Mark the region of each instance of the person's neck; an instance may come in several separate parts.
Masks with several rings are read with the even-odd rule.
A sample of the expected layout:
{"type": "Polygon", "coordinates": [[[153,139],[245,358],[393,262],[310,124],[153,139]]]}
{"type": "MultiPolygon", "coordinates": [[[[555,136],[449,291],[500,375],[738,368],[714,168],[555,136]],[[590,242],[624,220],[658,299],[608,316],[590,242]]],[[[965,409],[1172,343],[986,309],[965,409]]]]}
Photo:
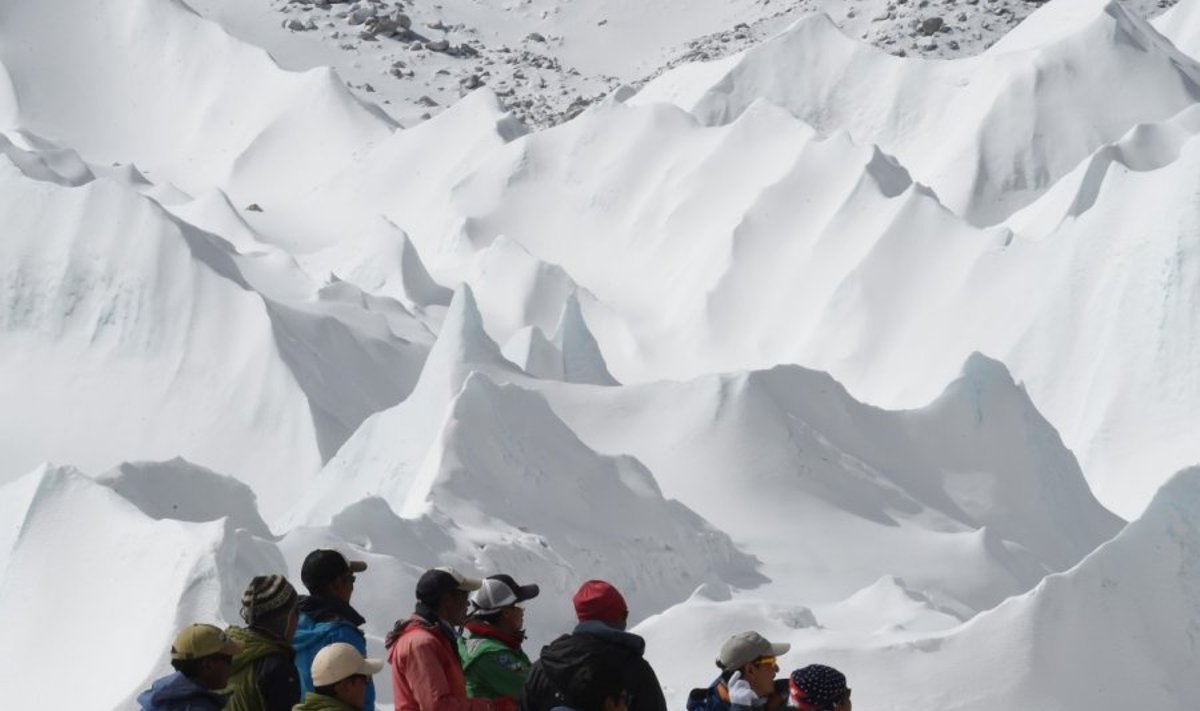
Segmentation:
{"type": "Polygon", "coordinates": [[[186,677],[198,686],[210,692],[218,692],[227,685],[224,683],[217,684],[218,680],[207,675],[201,675],[194,677],[186,677]]]}

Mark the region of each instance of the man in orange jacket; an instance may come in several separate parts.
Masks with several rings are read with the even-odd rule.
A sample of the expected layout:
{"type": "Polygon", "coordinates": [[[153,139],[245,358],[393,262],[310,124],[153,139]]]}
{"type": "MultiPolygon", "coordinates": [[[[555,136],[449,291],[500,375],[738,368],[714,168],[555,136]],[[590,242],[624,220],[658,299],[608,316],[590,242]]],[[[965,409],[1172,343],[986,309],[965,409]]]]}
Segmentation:
{"type": "Polygon", "coordinates": [[[417,602],[414,613],[409,618],[398,620],[386,640],[392,673],[394,704],[396,711],[516,711],[516,701],[509,697],[490,699],[468,699],[466,691],[465,677],[457,649],[457,628],[463,626],[467,615],[468,593],[481,587],[482,581],[466,577],[451,568],[441,567],[425,571],[416,585],[417,602]]]}

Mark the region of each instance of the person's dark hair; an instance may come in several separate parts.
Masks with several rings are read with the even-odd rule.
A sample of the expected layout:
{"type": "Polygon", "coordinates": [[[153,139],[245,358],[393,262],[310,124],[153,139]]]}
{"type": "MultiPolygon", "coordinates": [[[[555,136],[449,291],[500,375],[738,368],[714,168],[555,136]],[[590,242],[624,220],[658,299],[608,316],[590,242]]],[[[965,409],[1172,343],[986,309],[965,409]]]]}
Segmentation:
{"type": "Polygon", "coordinates": [[[198,675],[200,664],[208,657],[183,660],[171,660],[171,664],[174,669],[182,674],[189,679],[193,679],[198,675]]]}
{"type": "Polygon", "coordinates": [[[722,681],[727,682],[731,679],[734,674],[740,670],[740,668],[733,668],[735,669],[721,670],[720,677],[722,681]]]}
{"type": "Polygon", "coordinates": [[[314,693],[328,697],[336,697],[335,688],[336,684],[328,685],[316,687],[313,689],[314,693]]]}
{"type": "Polygon", "coordinates": [[[619,667],[607,664],[594,664],[582,667],[573,675],[563,694],[568,705],[580,711],[602,711],[606,699],[618,697],[627,692],[619,667]]]}

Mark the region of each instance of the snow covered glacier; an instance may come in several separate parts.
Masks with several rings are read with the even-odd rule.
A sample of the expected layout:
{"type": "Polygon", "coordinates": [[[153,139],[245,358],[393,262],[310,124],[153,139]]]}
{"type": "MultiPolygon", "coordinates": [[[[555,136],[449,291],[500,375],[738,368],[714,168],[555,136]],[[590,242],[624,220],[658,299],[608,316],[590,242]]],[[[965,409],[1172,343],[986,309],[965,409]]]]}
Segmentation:
{"type": "MultiPolygon", "coordinates": [[[[532,650],[572,623],[565,600],[583,579],[603,576],[624,590],[672,705],[710,677],[711,658],[724,635],[749,627],[794,643],[785,665],[828,661],[847,671],[862,708],[1195,708],[1200,556],[1200,328],[1200,107],[1200,0],[1185,0],[1152,20],[1116,0],[1051,0],[980,54],[950,61],[896,56],[851,37],[829,15],[806,15],[740,53],[669,69],[641,87],[622,86],[568,122],[533,131],[486,86],[416,126],[361,98],[332,69],[284,70],[212,1],[9,0],[0,6],[0,629],[0,682],[26,706],[65,682],[88,690],[87,708],[123,708],[162,671],[175,628],[191,621],[235,622],[240,591],[254,573],[291,574],[312,547],[341,547],[371,562],[355,596],[375,652],[424,568],[440,564],[537,580],[544,595],[527,607],[532,650]],[[112,666],[60,652],[80,634],[118,641],[112,666]]],[[[716,0],[695,6],[697,30],[721,14],[716,0]]],[[[596,0],[587,12],[620,14],[596,0]]]]}

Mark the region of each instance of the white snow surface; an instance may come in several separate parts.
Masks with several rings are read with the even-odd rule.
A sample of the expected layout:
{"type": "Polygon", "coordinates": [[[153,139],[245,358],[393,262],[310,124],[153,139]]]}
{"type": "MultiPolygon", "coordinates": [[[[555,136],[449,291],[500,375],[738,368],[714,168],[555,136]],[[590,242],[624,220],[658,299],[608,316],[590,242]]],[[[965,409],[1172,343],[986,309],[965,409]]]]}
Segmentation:
{"type": "MultiPolygon", "coordinates": [[[[0,680],[15,706],[38,706],[67,677],[94,709],[121,709],[167,668],[168,640],[187,622],[237,623],[240,593],[253,574],[286,573],[296,583],[307,551],[330,546],[370,562],[354,594],[374,655],[426,567],[449,564],[476,576],[506,571],[543,589],[527,606],[530,653],[573,624],[569,596],[584,579],[608,578],[624,592],[672,707],[709,680],[722,638],[748,628],[794,644],[784,670],[819,661],[844,669],[861,708],[1196,709],[1200,584],[1200,427],[1200,4],[1072,0],[962,3],[675,1],[278,3],[270,0],[8,0],[0,5],[0,598],[0,680]],[[399,12],[412,21],[412,34],[363,38],[361,18],[399,12]],[[115,666],[63,652],[63,640],[106,640],[115,666]]],[[[379,678],[380,708],[390,708],[390,684],[379,678]]]]}

